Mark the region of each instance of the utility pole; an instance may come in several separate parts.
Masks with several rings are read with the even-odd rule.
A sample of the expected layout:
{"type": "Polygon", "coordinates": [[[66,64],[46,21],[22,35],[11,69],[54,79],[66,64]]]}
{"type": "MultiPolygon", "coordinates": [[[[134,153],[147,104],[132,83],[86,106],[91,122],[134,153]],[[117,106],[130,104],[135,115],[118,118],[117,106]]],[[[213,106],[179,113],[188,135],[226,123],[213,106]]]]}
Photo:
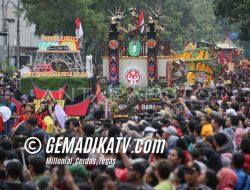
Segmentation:
{"type": "MultiPolygon", "coordinates": [[[[3,32],[7,32],[7,25],[6,21],[5,12],[6,11],[5,8],[5,0],[2,0],[2,6],[1,4],[2,12],[2,30],[3,32]]],[[[7,44],[7,36],[4,36],[3,44],[4,50],[7,44]]]]}
{"type": "Polygon", "coordinates": [[[20,63],[20,0],[17,0],[17,56],[16,54],[17,58],[17,69],[19,69],[20,63]]]}

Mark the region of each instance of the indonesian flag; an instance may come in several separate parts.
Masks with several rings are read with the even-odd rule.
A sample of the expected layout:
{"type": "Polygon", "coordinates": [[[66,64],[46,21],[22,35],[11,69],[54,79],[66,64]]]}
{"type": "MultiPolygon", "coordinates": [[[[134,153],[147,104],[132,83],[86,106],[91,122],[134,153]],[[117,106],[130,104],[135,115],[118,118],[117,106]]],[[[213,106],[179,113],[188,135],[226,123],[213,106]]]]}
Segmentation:
{"type": "Polygon", "coordinates": [[[100,83],[97,83],[96,87],[96,91],[95,95],[97,100],[97,103],[99,103],[105,100],[105,96],[102,95],[100,83]]]}
{"type": "Polygon", "coordinates": [[[137,28],[140,28],[141,26],[141,33],[145,32],[144,31],[144,12],[145,11],[141,10],[137,23],[137,28]]]}
{"type": "Polygon", "coordinates": [[[83,35],[84,34],[81,22],[79,17],[77,17],[75,21],[76,29],[76,35],[77,39],[80,39],[83,35]]]}

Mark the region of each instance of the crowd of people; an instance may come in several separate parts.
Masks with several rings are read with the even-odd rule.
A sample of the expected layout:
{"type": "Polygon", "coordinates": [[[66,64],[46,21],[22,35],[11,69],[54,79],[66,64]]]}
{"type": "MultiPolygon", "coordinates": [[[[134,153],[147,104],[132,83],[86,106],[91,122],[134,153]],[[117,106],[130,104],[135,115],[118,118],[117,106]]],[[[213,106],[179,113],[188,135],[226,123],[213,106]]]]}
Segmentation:
{"type": "MultiPolygon", "coordinates": [[[[101,110],[93,97],[88,115],[80,118],[69,118],[62,129],[54,114],[55,101],[49,102],[45,99],[41,101],[40,109],[36,110],[29,96],[21,95],[22,105],[17,112],[12,96],[18,94],[18,73],[12,76],[0,75],[1,106],[8,106],[12,113],[11,117],[7,122],[3,122],[2,116],[0,116],[0,190],[47,190],[51,189],[70,190],[175,190],[207,190],[211,189],[222,190],[250,190],[250,89],[249,64],[243,71],[240,67],[216,80],[210,87],[204,87],[202,83],[198,83],[191,86],[180,85],[175,97],[170,96],[166,93],[160,94],[162,111],[148,110],[132,118],[105,118],[104,110],[101,110]],[[46,154],[43,148],[37,155],[31,155],[26,152],[23,147],[25,140],[29,137],[37,137],[45,147],[47,138],[51,136],[57,137],[61,136],[66,137],[126,137],[146,139],[165,139],[164,153],[134,153],[130,152],[114,154],[110,153],[66,155],[62,153],[58,154],[46,154]],[[63,158],[67,156],[74,158],[102,157],[116,159],[115,164],[105,165],[86,164],[76,165],[46,165],[46,158],[51,157],[63,158]],[[50,128],[44,120],[49,115],[54,123],[50,128]]],[[[129,149],[135,145],[131,143],[129,149]]]]}

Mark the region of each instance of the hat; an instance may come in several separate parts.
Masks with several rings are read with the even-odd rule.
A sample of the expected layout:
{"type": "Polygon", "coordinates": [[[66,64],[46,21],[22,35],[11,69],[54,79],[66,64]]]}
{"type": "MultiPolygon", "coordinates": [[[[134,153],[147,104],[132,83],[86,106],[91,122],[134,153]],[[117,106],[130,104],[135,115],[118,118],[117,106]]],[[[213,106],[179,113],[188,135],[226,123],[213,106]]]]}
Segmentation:
{"type": "Polygon", "coordinates": [[[129,8],[129,10],[130,12],[135,11],[136,11],[136,8],[134,7],[133,7],[129,8]]]}
{"type": "Polygon", "coordinates": [[[201,172],[201,169],[198,163],[194,162],[193,163],[185,167],[185,171],[186,173],[191,172],[198,171],[196,172],[201,172]]]}
{"type": "Polygon", "coordinates": [[[13,162],[21,164],[19,160],[15,158],[11,159],[9,159],[4,161],[4,166],[6,167],[9,163],[13,162]]]}
{"type": "Polygon", "coordinates": [[[154,128],[149,126],[150,127],[146,127],[144,130],[145,133],[154,133],[158,130],[154,128]]]}
{"type": "Polygon", "coordinates": [[[164,133],[167,133],[171,135],[177,135],[177,131],[175,127],[170,125],[169,127],[163,127],[162,130],[164,133]]]}
{"type": "Polygon", "coordinates": [[[233,90],[233,95],[237,95],[238,93],[238,91],[237,90],[233,90]]]}
{"type": "Polygon", "coordinates": [[[6,96],[12,96],[12,93],[9,91],[7,91],[3,94],[6,96]]]}
{"type": "Polygon", "coordinates": [[[212,111],[214,111],[210,108],[205,108],[204,110],[208,115],[212,114],[212,111]]]}
{"type": "Polygon", "coordinates": [[[29,99],[27,95],[25,94],[21,96],[21,100],[25,100],[24,101],[28,102],[28,98],[29,99]]]}
{"type": "Polygon", "coordinates": [[[226,115],[230,117],[231,116],[237,116],[237,114],[235,110],[231,108],[226,110],[226,115]]]}
{"type": "Polygon", "coordinates": [[[130,166],[129,165],[129,170],[131,170],[135,171],[139,173],[143,176],[145,173],[146,168],[144,167],[142,163],[137,162],[135,163],[130,166]]]}

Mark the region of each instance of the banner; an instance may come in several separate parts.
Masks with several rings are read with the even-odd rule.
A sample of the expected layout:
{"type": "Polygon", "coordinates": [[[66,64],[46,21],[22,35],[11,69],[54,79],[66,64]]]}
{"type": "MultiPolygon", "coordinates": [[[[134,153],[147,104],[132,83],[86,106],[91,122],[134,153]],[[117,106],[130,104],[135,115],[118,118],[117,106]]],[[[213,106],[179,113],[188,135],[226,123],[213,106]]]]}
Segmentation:
{"type": "Polygon", "coordinates": [[[92,55],[88,55],[87,57],[86,55],[86,67],[87,77],[89,78],[93,77],[93,68],[92,59],[92,55]]]}

